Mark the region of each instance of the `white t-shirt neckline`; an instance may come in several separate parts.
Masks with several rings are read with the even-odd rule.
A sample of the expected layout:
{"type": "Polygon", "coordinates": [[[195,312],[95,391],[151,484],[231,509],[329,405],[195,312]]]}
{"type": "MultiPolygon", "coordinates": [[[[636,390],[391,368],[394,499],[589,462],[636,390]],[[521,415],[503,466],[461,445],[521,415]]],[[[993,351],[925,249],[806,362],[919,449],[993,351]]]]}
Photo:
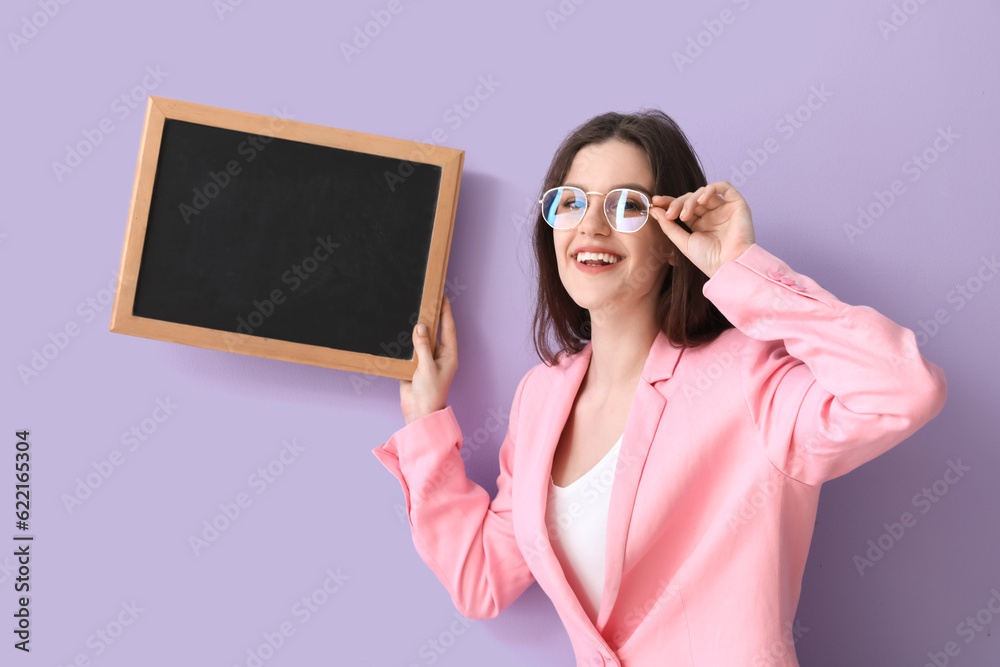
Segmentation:
{"type": "Polygon", "coordinates": [[[618,438],[615,444],[605,455],[602,459],[583,475],[563,488],[555,484],[554,479],[550,472],[550,487],[559,492],[568,490],[594,476],[595,472],[606,467],[608,460],[613,457],[616,458],[623,439],[623,435],[618,438]]]}
{"type": "Polygon", "coordinates": [[[604,587],[607,522],[611,493],[619,451],[623,440],[622,435],[605,456],[590,470],[566,487],[558,487],[550,477],[546,518],[553,549],[562,566],[568,582],[591,620],[595,623],[604,587]]]}

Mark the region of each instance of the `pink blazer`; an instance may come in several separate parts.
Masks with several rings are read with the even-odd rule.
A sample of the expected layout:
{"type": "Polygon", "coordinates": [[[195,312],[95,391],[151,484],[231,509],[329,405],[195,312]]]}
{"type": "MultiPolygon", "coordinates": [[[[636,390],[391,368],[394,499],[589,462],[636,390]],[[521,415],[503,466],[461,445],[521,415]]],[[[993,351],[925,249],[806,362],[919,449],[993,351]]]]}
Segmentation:
{"type": "Polygon", "coordinates": [[[590,361],[591,345],[551,367],[541,363],[528,371],[515,390],[507,434],[500,448],[496,498],[467,478],[460,452],[462,434],[450,405],[405,426],[372,452],[401,483],[416,551],[448,590],[458,610],[471,620],[495,617],[535,580],[549,596],[566,628],[579,666],[675,666],[798,665],[793,644],[802,632],[794,620],[822,482],[844,474],[898,444],[939,413],[947,397],[943,370],[920,356],[914,333],[866,306],[848,305],[756,244],[725,265],[704,285],[703,292],[735,326],[710,343],[690,348],[673,347],[661,331],[648,353],[624,432],[611,493],[607,533],[605,582],[596,624],[589,620],[552,549],[545,513],[553,454],[590,361]]]}

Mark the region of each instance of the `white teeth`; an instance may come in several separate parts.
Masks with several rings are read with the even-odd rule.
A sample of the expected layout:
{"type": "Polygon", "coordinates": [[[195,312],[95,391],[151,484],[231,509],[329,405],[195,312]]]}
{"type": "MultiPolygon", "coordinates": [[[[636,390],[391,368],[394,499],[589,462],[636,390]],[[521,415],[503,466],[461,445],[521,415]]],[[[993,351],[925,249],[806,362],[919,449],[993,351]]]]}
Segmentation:
{"type": "Polygon", "coordinates": [[[576,261],[583,263],[589,260],[602,260],[610,264],[617,263],[620,259],[619,257],[606,253],[581,252],[576,255],[576,261]]]}

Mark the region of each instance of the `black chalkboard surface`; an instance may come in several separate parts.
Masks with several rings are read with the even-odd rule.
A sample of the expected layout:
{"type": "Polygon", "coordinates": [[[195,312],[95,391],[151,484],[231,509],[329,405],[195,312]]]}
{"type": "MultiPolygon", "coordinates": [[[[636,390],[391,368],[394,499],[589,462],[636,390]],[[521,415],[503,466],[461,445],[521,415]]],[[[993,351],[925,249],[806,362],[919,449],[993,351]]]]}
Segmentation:
{"type": "Polygon", "coordinates": [[[408,379],[415,368],[410,333],[419,318],[436,332],[464,151],[154,97],[148,103],[110,331],[235,352],[408,379]]]}

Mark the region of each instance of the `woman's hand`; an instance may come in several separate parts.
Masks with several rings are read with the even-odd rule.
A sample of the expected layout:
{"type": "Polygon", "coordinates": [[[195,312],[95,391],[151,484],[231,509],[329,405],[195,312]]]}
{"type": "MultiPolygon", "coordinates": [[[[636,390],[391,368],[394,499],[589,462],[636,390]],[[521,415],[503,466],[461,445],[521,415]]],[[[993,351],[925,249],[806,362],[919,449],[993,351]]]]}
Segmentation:
{"type": "Polygon", "coordinates": [[[673,244],[700,269],[711,278],[724,263],[739,256],[748,248],[756,242],[749,207],[740,193],[728,181],[718,181],[677,197],[657,195],[653,197],[650,213],[659,223],[661,228],[673,244]],[[677,223],[675,219],[685,222],[693,233],[688,232],[677,223]]]}
{"type": "Polygon", "coordinates": [[[424,324],[417,324],[412,332],[417,363],[417,367],[411,380],[400,380],[401,409],[407,424],[431,413],[446,407],[449,389],[458,365],[456,330],[449,301],[446,295],[443,300],[441,323],[441,335],[442,341],[437,347],[435,357],[431,350],[431,341],[424,324]],[[418,331],[422,326],[425,331],[422,335],[418,331]]]}

